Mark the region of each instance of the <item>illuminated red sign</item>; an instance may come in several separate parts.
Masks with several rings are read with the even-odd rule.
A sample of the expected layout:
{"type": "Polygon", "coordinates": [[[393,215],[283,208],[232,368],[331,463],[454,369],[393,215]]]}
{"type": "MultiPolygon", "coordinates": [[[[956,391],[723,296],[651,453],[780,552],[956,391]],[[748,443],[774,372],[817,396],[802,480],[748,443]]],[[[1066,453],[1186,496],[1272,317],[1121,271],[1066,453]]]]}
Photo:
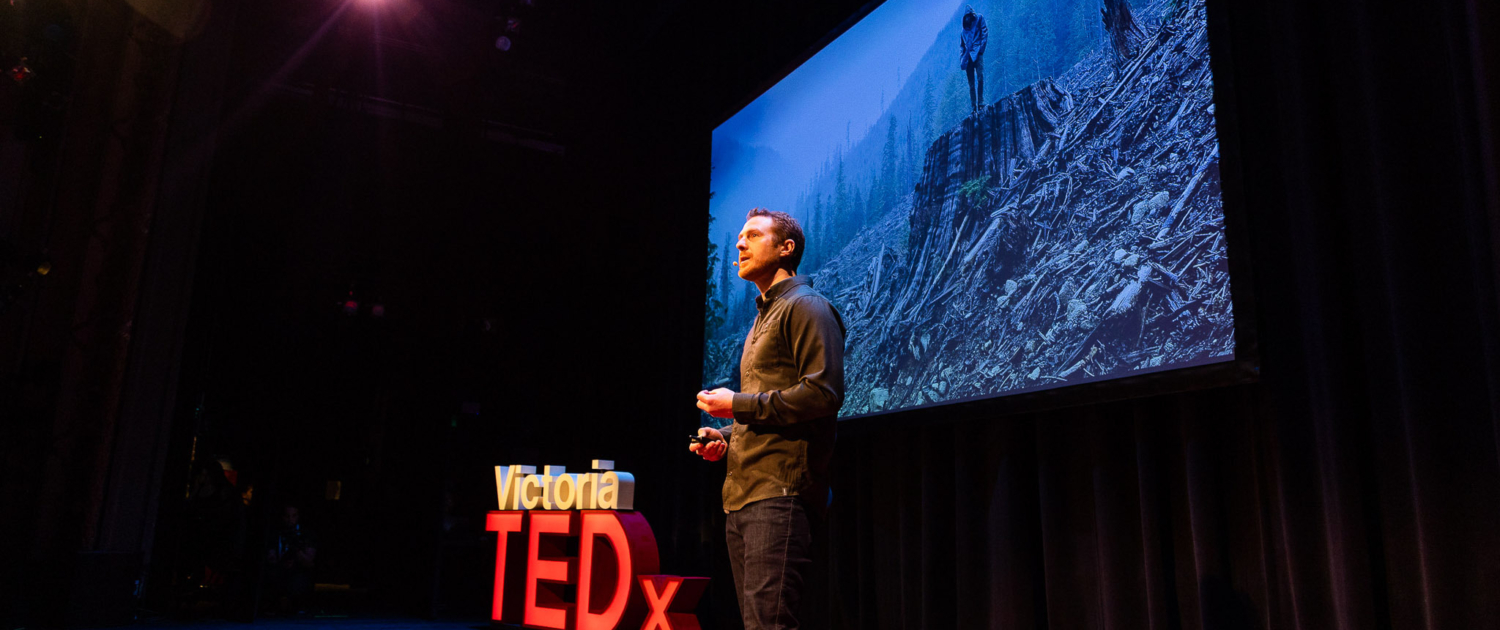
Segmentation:
{"type": "Polygon", "coordinates": [[[498,533],[492,611],[492,620],[557,630],[613,630],[617,629],[688,630],[700,627],[692,612],[709,579],[659,575],[659,560],[654,534],[644,517],[633,511],[587,510],[579,511],[489,511],[485,528],[498,533]],[[527,545],[522,554],[512,546],[512,541],[527,545]]]}
{"type": "Polygon", "coordinates": [[[708,578],[659,575],[639,576],[639,581],[650,608],[650,614],[641,627],[642,630],[697,630],[701,627],[692,611],[708,584],[708,578]]]}

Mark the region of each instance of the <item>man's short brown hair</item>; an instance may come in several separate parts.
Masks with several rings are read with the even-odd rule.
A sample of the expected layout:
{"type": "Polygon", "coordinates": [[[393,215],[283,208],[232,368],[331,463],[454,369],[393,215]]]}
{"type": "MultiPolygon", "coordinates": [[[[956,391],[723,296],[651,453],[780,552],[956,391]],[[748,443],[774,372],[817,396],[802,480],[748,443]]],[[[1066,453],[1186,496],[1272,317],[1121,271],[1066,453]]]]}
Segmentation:
{"type": "Polygon", "coordinates": [[[805,247],[804,233],[798,221],[785,212],[773,211],[763,208],[754,208],[746,215],[746,221],[756,217],[769,217],[772,222],[778,245],[788,239],[794,242],[793,252],[787,257],[782,259],[781,266],[795,274],[802,258],[805,247]]]}

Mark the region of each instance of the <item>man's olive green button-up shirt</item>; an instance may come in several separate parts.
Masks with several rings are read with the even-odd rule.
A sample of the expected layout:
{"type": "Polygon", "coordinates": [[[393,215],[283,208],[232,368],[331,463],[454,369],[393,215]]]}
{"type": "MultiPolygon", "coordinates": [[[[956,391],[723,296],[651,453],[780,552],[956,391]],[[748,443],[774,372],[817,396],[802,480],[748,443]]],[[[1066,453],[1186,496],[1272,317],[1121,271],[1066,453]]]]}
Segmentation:
{"type": "Polygon", "coordinates": [[[747,337],[741,360],[741,393],[734,394],[732,406],[734,422],[728,435],[727,473],[722,493],[725,512],[738,510],[754,501],[780,496],[802,495],[820,508],[825,499],[838,413],[844,398],[843,366],[845,326],[831,303],[813,289],[807,276],[794,276],[772,285],[757,301],[758,315],[747,337]]]}

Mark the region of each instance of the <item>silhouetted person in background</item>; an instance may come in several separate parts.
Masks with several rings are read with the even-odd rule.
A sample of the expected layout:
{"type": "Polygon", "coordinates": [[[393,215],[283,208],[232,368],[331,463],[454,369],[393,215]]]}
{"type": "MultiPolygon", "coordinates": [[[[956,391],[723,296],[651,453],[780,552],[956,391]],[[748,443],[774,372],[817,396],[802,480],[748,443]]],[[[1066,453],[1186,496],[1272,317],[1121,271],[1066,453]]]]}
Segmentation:
{"type": "Polygon", "coordinates": [[[963,29],[961,35],[961,66],[966,72],[970,90],[972,112],[977,115],[981,110],[984,104],[983,54],[987,45],[988,30],[985,18],[971,6],[966,6],[966,12],[962,19],[963,29]]]}
{"type": "Polygon", "coordinates": [[[176,601],[177,605],[190,606],[211,602],[221,607],[231,604],[242,585],[239,581],[245,567],[244,556],[247,528],[245,508],[240,491],[231,480],[232,468],[227,460],[205,458],[194,461],[188,489],[186,505],[187,524],[181,535],[177,568],[184,583],[194,588],[183,592],[192,594],[176,601]]]}
{"type": "Polygon", "coordinates": [[[265,599],[277,614],[287,614],[304,610],[313,591],[313,572],[317,549],[316,538],[302,527],[300,521],[300,511],[295,505],[285,505],[281,511],[279,520],[268,533],[267,540],[266,570],[264,574],[265,599]]]}

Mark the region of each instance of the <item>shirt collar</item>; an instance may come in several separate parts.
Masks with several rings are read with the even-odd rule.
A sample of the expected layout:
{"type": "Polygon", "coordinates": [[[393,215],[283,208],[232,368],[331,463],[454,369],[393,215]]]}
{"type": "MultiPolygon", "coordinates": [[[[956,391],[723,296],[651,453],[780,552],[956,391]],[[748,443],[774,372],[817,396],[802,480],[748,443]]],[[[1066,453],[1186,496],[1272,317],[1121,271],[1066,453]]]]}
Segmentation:
{"type": "Polygon", "coordinates": [[[811,277],[806,275],[796,275],[773,284],[763,295],[755,297],[758,308],[763,308],[776,300],[797,286],[806,285],[811,285],[811,277]]]}

